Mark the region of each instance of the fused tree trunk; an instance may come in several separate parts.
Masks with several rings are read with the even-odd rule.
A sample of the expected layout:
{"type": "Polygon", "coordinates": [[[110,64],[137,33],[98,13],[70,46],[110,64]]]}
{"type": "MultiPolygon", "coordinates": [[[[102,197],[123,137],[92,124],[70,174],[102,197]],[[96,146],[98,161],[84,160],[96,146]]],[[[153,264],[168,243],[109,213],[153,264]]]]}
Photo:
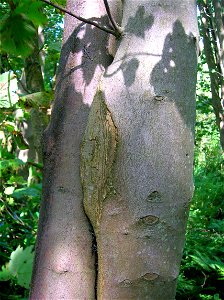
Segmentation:
{"type": "MultiPolygon", "coordinates": [[[[175,299],[176,285],[183,248],[189,205],[193,191],[193,181],[192,177],[195,111],[195,92],[197,59],[196,46],[198,32],[195,1],[165,1],[128,0],[122,1],[123,9],[122,26],[124,33],[112,63],[107,46],[107,35],[88,25],[81,24],[70,17],[66,17],[64,39],[56,90],[56,98],[51,122],[45,134],[44,196],[41,213],[31,293],[31,299],[138,299],[167,300],[175,299]],[[96,245],[91,250],[92,236],[96,236],[96,245]],[[92,250],[97,251],[97,266],[92,250]]],[[[95,16],[95,20],[106,14],[101,1],[75,1],[69,0],[67,4],[68,9],[86,17],[95,16]]],[[[118,7],[112,0],[114,16],[118,7]]]]}

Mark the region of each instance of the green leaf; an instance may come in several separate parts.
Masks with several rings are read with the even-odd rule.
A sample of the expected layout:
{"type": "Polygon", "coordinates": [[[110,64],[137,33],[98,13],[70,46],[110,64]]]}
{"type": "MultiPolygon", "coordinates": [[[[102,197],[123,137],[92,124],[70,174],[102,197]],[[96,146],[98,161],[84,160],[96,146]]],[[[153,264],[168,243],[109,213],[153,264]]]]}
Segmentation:
{"type": "Polygon", "coordinates": [[[51,102],[54,98],[54,94],[53,91],[51,92],[38,92],[30,94],[28,94],[20,98],[25,104],[30,106],[33,107],[49,107],[51,102]]]}
{"type": "Polygon", "coordinates": [[[22,247],[18,246],[16,250],[11,253],[10,260],[8,267],[8,268],[10,272],[13,276],[17,277],[17,282],[19,285],[28,289],[29,288],[32,272],[33,261],[34,255],[33,250],[33,246],[30,246],[24,249],[22,247]]]}
{"type": "Polygon", "coordinates": [[[2,266],[2,270],[0,272],[0,281],[7,281],[11,279],[13,278],[11,277],[13,277],[8,268],[7,265],[6,266],[2,266]]]}
{"type": "Polygon", "coordinates": [[[42,25],[47,22],[47,18],[46,17],[41,10],[43,6],[43,2],[39,1],[37,1],[23,0],[22,2],[21,0],[18,6],[15,10],[14,12],[17,14],[24,14],[36,27],[40,25],[42,25]]]}
{"type": "Polygon", "coordinates": [[[17,189],[13,192],[12,196],[17,199],[19,199],[27,197],[40,197],[41,193],[41,187],[33,188],[29,187],[27,188],[23,188],[17,189]]]}
{"type": "Polygon", "coordinates": [[[6,121],[2,123],[1,126],[2,127],[7,130],[7,131],[12,132],[16,130],[16,125],[14,123],[9,121],[6,121]]]}
{"type": "Polygon", "coordinates": [[[10,72],[6,72],[2,74],[0,74],[0,108],[8,108],[10,107],[17,102],[19,98],[16,92],[18,89],[17,81],[16,76],[14,73],[10,72]]]}
{"type": "Polygon", "coordinates": [[[25,140],[21,132],[17,131],[16,131],[13,136],[15,142],[20,150],[24,150],[29,149],[29,145],[28,144],[25,140]]]}
{"type": "Polygon", "coordinates": [[[10,16],[1,22],[0,27],[1,41],[0,50],[8,53],[13,55],[26,57],[31,53],[34,48],[34,40],[33,38],[36,33],[36,30],[33,24],[27,17],[27,16],[21,13],[21,14],[12,13],[10,16]]]}
{"type": "Polygon", "coordinates": [[[10,195],[13,194],[13,193],[15,189],[15,187],[13,186],[9,186],[11,187],[6,187],[4,191],[4,192],[6,195],[10,195]]]}
{"type": "Polygon", "coordinates": [[[0,160],[0,167],[1,171],[5,170],[10,167],[16,170],[20,167],[25,164],[23,161],[17,158],[15,159],[10,159],[0,160]]]}

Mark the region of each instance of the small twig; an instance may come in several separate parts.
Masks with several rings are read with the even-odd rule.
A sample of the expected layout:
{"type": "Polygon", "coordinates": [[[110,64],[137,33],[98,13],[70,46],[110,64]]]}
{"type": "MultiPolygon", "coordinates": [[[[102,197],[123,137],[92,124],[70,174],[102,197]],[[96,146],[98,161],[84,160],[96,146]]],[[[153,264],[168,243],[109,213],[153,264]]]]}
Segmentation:
{"type": "Polygon", "coordinates": [[[27,161],[27,164],[31,166],[33,166],[41,170],[43,169],[43,166],[42,165],[31,161],[27,161]]]}
{"type": "Polygon", "coordinates": [[[203,271],[202,273],[204,276],[204,281],[202,285],[201,286],[203,289],[204,287],[208,277],[210,276],[207,276],[203,271]]]}
{"type": "Polygon", "coordinates": [[[2,201],[5,207],[5,208],[8,213],[12,218],[12,219],[21,225],[22,225],[30,229],[32,229],[29,225],[25,224],[19,216],[18,218],[18,215],[9,208],[9,207],[1,197],[0,200],[1,201],[2,201]]]}
{"type": "Polygon", "coordinates": [[[26,87],[22,81],[20,79],[16,72],[11,65],[8,59],[8,55],[7,57],[7,62],[9,67],[13,72],[15,75],[17,79],[17,80],[23,89],[23,90],[29,94],[31,93],[26,87]]]}
{"type": "Polygon", "coordinates": [[[8,73],[8,81],[7,90],[8,96],[10,107],[12,107],[12,104],[10,92],[10,70],[8,73]]]}
{"type": "Polygon", "coordinates": [[[107,0],[103,0],[104,2],[104,3],[106,10],[107,13],[110,21],[114,29],[118,34],[119,32],[121,36],[122,33],[121,28],[118,26],[113,17],[111,14],[108,2],[107,0]]]}
{"type": "Polygon", "coordinates": [[[86,19],[77,15],[58,5],[51,2],[52,1],[46,0],[41,0],[41,1],[58,9],[63,12],[68,14],[73,17],[83,22],[94,26],[103,31],[113,35],[117,37],[118,35],[118,33],[114,30],[112,30],[106,27],[104,27],[95,22],[88,19],[86,19]]]}

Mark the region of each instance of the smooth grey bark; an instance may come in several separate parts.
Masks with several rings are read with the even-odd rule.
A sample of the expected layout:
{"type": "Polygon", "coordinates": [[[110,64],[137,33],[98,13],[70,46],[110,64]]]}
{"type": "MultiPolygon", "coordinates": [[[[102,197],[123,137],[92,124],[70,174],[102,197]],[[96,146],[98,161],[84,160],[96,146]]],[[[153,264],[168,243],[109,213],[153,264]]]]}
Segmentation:
{"type": "MultiPolygon", "coordinates": [[[[140,299],[167,300],[175,298],[176,281],[178,276],[183,247],[189,204],[193,191],[193,182],[192,178],[195,110],[196,56],[197,29],[196,5],[194,0],[178,1],[168,1],[124,0],[123,5],[123,15],[122,26],[125,32],[117,51],[113,63],[107,47],[107,35],[88,25],[81,24],[70,17],[66,17],[64,38],[56,91],[56,98],[51,122],[45,134],[43,201],[41,208],[36,255],[30,299],[140,299]],[[97,238],[98,269],[94,264],[94,256],[91,249],[92,241],[90,223],[97,238]],[[97,288],[95,292],[95,276],[97,276],[97,288]],[[83,203],[88,219],[84,212],[83,203]]],[[[86,17],[95,16],[96,21],[106,13],[101,0],[80,0],[76,1],[68,0],[67,9],[86,17]]],[[[114,6],[113,14],[116,9],[116,1],[111,1],[114,6]]],[[[105,23],[106,17],[101,18],[105,23]]]]}
{"type": "Polygon", "coordinates": [[[175,298],[176,285],[184,243],[186,224],[189,206],[193,191],[193,157],[195,110],[195,93],[197,56],[196,52],[198,33],[195,1],[152,1],[137,0],[133,1],[123,1],[123,14],[122,27],[126,30],[113,62],[105,72],[99,85],[92,105],[82,145],[81,168],[85,210],[93,226],[97,240],[98,268],[97,299],[141,299],[166,300],[175,298]]]}
{"type": "MultiPolygon", "coordinates": [[[[95,299],[95,281],[96,271],[92,229],[83,209],[83,197],[80,179],[80,149],[82,138],[86,125],[90,106],[100,78],[102,73],[112,60],[108,43],[108,35],[93,27],[82,23],[66,14],[62,49],[55,93],[55,99],[51,121],[44,135],[44,164],[43,201],[41,207],[34,269],[31,290],[30,299],[95,299]]],[[[67,0],[67,9],[87,18],[92,18],[97,21],[107,22],[106,12],[102,0],[91,1],[81,0],[76,1],[67,0]]],[[[112,1],[115,10],[117,1],[112,1]]]]}

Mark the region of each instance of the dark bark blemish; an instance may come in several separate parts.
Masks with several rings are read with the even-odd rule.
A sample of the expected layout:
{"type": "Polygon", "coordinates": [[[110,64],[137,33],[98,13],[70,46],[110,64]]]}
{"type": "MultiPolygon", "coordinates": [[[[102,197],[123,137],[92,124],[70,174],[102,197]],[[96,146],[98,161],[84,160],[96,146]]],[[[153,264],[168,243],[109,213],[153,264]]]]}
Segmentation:
{"type": "Polygon", "coordinates": [[[128,286],[132,285],[132,281],[130,279],[126,279],[124,280],[118,284],[122,287],[130,287],[128,286]]]}
{"type": "Polygon", "coordinates": [[[152,281],[156,280],[159,276],[158,274],[154,273],[147,273],[145,274],[141,277],[141,278],[147,281],[152,281]]]}
{"type": "Polygon", "coordinates": [[[156,95],[155,97],[154,95],[154,100],[158,102],[165,101],[165,97],[161,95],[156,95]]]}
{"type": "Polygon", "coordinates": [[[161,202],[161,196],[159,192],[158,191],[154,191],[148,195],[147,200],[147,201],[154,202],[161,202]]]}
{"type": "Polygon", "coordinates": [[[146,225],[154,225],[158,223],[159,222],[159,218],[156,216],[150,215],[146,215],[148,216],[141,217],[139,221],[138,222],[138,223],[146,225]]]}

